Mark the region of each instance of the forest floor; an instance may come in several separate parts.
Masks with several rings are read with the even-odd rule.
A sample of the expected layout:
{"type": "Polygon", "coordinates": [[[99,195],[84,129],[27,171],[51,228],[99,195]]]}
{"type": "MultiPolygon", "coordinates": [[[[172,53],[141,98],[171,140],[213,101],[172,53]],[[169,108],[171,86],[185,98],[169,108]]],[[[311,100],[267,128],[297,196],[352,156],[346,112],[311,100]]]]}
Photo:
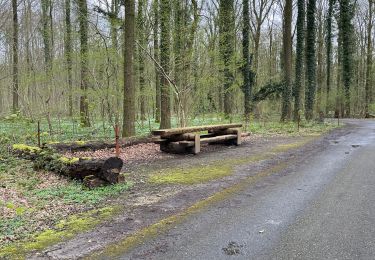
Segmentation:
{"type": "MultiPolygon", "coordinates": [[[[203,147],[201,155],[171,155],[160,152],[156,144],[142,144],[122,149],[122,159],[126,162],[123,170],[126,174],[126,183],[89,190],[82,187],[81,183],[76,182],[49,172],[34,171],[30,162],[13,157],[6,149],[1,151],[0,162],[0,257],[15,254],[19,256],[35,250],[40,251],[66,239],[64,246],[58,245],[52,250],[44,251],[44,255],[65,256],[75,258],[77,253],[84,255],[118,240],[140,228],[147,226],[215,193],[236,183],[246,176],[234,173],[236,169],[243,167],[253,167],[255,172],[275,166],[282,160],[297,153],[301,147],[315,140],[321,135],[336,127],[336,121],[324,124],[303,125],[298,133],[294,124],[282,125],[275,123],[253,130],[252,135],[246,138],[240,147],[212,145],[203,147]],[[78,242],[73,239],[78,233],[81,238],[78,242]],[[102,240],[96,239],[100,232],[102,240]],[[91,231],[94,226],[99,226],[91,231]]],[[[113,155],[114,151],[110,149],[92,152],[82,152],[71,156],[87,156],[104,158],[113,155]]],[[[3,137],[3,148],[10,141],[3,137]]]]}

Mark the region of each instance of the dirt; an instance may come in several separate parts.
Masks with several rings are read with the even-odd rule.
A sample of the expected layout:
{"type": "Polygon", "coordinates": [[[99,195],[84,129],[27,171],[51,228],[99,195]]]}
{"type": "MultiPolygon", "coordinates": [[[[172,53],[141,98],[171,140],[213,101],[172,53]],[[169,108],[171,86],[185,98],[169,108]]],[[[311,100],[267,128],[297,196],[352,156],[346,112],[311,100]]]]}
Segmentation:
{"type": "MultiPolygon", "coordinates": [[[[245,175],[241,169],[251,169],[251,176],[281,164],[306,157],[313,153],[317,153],[325,145],[350,131],[350,127],[335,130],[321,137],[270,137],[266,138],[256,137],[248,138],[240,147],[228,146],[220,146],[216,145],[204,147],[199,155],[157,155],[155,160],[138,160],[135,155],[133,162],[129,158],[123,169],[128,173],[127,178],[134,183],[133,189],[122,196],[107,202],[107,204],[121,205],[123,209],[121,213],[109,221],[88,232],[79,235],[71,240],[56,245],[36,254],[29,255],[27,259],[47,259],[51,258],[62,259],[75,259],[87,256],[108,246],[120,243],[125,238],[161,220],[177,214],[214,194],[239,183],[250,175],[245,175]],[[232,175],[205,183],[190,185],[159,185],[152,184],[147,181],[150,174],[158,170],[190,167],[195,166],[213,164],[233,158],[246,158],[270,153],[276,146],[286,146],[291,145],[292,149],[280,149],[267,158],[253,161],[235,167],[232,175]],[[294,147],[292,144],[306,140],[310,142],[300,147],[294,147]]],[[[273,174],[267,177],[267,182],[272,183],[273,178],[281,178],[284,173],[273,174]]],[[[159,154],[151,149],[145,149],[148,154],[159,154]]],[[[254,185],[255,190],[262,187],[254,185]]]]}

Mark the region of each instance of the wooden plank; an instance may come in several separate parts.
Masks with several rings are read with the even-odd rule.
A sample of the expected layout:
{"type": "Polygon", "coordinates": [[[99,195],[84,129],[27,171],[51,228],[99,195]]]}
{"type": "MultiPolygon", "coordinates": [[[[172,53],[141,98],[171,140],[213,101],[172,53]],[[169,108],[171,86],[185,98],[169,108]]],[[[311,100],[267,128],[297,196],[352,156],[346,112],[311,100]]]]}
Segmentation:
{"type": "Polygon", "coordinates": [[[199,141],[202,143],[220,142],[224,141],[237,139],[237,135],[231,134],[227,135],[223,135],[212,137],[207,138],[203,138],[199,141]]]}
{"type": "Polygon", "coordinates": [[[158,135],[162,137],[166,137],[175,135],[179,134],[192,133],[196,132],[205,131],[222,130],[230,128],[238,128],[242,127],[242,124],[223,124],[221,125],[213,125],[199,126],[182,128],[166,129],[156,130],[152,131],[153,136],[154,135],[158,135]]]}
{"type": "MultiPolygon", "coordinates": [[[[172,142],[187,141],[195,141],[196,137],[197,134],[189,133],[185,133],[185,134],[172,135],[172,136],[165,137],[163,138],[167,138],[162,140],[167,140],[172,142]]],[[[211,137],[216,136],[216,134],[214,133],[209,133],[211,134],[206,134],[200,135],[200,138],[211,137]]]]}
{"type": "Polygon", "coordinates": [[[200,136],[201,135],[197,134],[195,136],[194,144],[193,153],[196,154],[200,153],[200,136]]]}

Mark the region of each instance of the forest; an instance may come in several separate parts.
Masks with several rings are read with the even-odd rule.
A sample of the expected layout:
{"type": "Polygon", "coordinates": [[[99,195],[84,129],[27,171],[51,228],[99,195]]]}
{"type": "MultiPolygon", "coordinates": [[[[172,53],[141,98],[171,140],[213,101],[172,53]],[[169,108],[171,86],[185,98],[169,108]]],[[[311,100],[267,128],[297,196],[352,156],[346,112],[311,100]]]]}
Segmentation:
{"type": "MultiPolygon", "coordinates": [[[[373,64],[375,35],[375,0],[0,0],[0,259],[80,259],[121,240],[119,248],[129,248],[179,223],[209,206],[216,206],[220,214],[228,209],[228,215],[250,203],[259,203],[247,213],[240,212],[248,221],[257,209],[272,209],[275,216],[282,217],[290,209],[301,212],[296,206],[311,199],[322,190],[333,190],[327,180],[343,176],[347,179],[330,201],[329,208],[344,201],[353,202],[342,194],[351,189],[361,199],[346,208],[345,213],[321,214],[331,218],[317,223],[330,223],[333,214],[338,217],[372,208],[363,206],[365,195],[371,194],[372,169],[374,121],[366,119],[375,118],[375,68],[373,64]],[[272,199],[272,204],[263,203],[257,192],[271,194],[280,183],[285,184],[272,199]],[[227,198],[238,195],[242,198],[233,201],[227,198]],[[230,204],[218,206],[222,199],[230,204]]],[[[256,237],[279,233],[273,231],[279,224],[275,221],[270,229],[252,230],[256,237]]],[[[231,253],[232,246],[219,245],[218,253],[231,253]]],[[[357,226],[345,223],[337,227],[350,226],[351,233],[361,233],[357,226]]],[[[145,256],[152,252],[169,250],[168,244],[148,251],[145,256]]],[[[231,227],[221,226],[225,234],[236,225],[231,219],[231,227]]],[[[219,225],[206,224],[212,234],[219,225]]],[[[293,221],[279,219],[284,223],[294,227],[293,221]]],[[[238,233],[260,225],[250,224],[238,233]]],[[[244,250],[246,246],[239,246],[234,252],[244,250]]]]}
{"type": "Polygon", "coordinates": [[[140,134],[140,129],[166,128],[192,125],[205,119],[250,122],[261,119],[289,122],[301,117],[308,121],[321,117],[371,117],[375,112],[373,82],[374,4],[374,0],[240,0],[63,0],[0,0],[0,114],[3,120],[45,121],[49,133],[56,132],[60,125],[69,122],[80,127],[121,125],[123,137],[140,134]]]}

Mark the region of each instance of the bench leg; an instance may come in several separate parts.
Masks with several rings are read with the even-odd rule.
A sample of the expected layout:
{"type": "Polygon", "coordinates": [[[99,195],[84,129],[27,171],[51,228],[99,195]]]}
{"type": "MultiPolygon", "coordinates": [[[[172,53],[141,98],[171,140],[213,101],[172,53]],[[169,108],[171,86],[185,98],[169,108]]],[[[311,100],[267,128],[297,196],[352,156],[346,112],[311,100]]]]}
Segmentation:
{"type": "Polygon", "coordinates": [[[196,154],[200,153],[201,147],[200,140],[200,136],[201,135],[197,134],[195,136],[194,144],[193,153],[196,154]]]}

